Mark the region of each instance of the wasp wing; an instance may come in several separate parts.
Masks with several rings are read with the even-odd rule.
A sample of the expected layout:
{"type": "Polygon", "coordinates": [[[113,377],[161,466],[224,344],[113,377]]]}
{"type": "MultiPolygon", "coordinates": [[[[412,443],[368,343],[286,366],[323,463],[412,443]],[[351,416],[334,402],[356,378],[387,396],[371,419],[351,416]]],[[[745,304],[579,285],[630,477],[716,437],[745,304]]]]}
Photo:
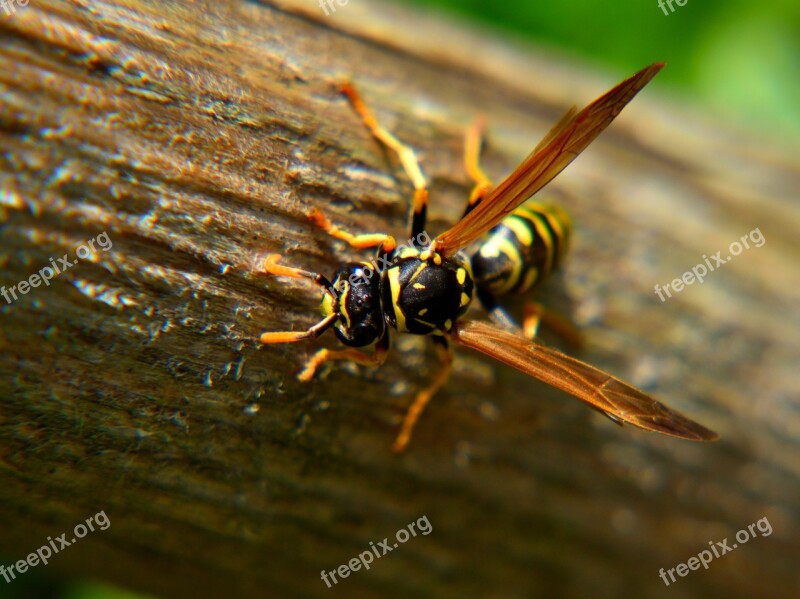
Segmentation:
{"type": "Polygon", "coordinates": [[[568,123],[572,121],[577,113],[577,106],[572,106],[551,129],[542,139],[526,158],[523,162],[524,163],[531,159],[539,151],[551,141],[566,127],[568,123]]]}
{"type": "Polygon", "coordinates": [[[451,228],[436,238],[434,242],[434,249],[444,256],[449,256],[476,240],[486,232],[498,224],[515,209],[549,182],[589,145],[614,119],[624,107],[663,67],[663,63],[656,63],[646,68],[624,81],[577,113],[571,110],[556,124],[532,153],[519,165],[515,171],[489,193],[478,206],[451,228]]]}
{"type": "Polygon", "coordinates": [[[628,423],[643,429],[695,441],[713,441],[719,437],[716,433],[689,419],[655,400],[641,391],[598,369],[557,351],[479,321],[468,321],[456,324],[451,337],[461,345],[479,351],[520,371],[574,396],[618,422],[628,423]]]}

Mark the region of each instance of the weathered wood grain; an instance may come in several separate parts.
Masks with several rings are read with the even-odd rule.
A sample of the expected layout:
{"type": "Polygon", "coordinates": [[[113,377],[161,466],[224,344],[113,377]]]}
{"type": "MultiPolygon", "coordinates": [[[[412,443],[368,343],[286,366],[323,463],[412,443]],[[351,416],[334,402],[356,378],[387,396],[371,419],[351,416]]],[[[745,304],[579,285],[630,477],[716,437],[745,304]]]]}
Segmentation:
{"type": "Polygon", "coordinates": [[[10,304],[0,299],[0,554],[7,565],[102,509],[112,522],[54,558],[46,571],[98,577],[165,596],[306,596],[336,592],[356,596],[697,596],[787,596],[795,586],[800,469],[797,358],[800,342],[798,250],[800,170],[790,143],[736,132],[671,100],[656,81],[545,193],[567,207],[577,224],[574,252],[543,298],[580,323],[589,343],[580,357],[649,390],[723,435],[716,445],[700,445],[617,427],[568,397],[461,351],[453,380],[424,414],[408,454],[396,457],[389,449],[410,396],[426,382],[436,364],[419,340],[399,337],[384,369],[332,368],[323,379],[302,386],[293,377],[315,346],[259,347],[261,331],[303,327],[316,319],[318,295],[301,282],[265,278],[254,270],[265,253],[283,252],[287,262],[331,274],[337,263],[356,254],[307,225],[304,213],[319,206],[345,227],[403,235],[410,187],[396,161],[372,140],[335,88],[345,77],[354,80],[382,121],[418,149],[432,186],[431,233],[442,231],[460,212],[469,185],[461,163],[462,134],[476,112],[485,112],[490,126],[484,165],[496,180],[511,170],[567,106],[589,102],[629,73],[590,73],[538,49],[517,47],[406,9],[354,0],[326,18],[315,3],[41,1],[0,20],[0,259],[3,285],[10,287],[105,231],[113,245],[10,304]],[[657,575],[766,515],[774,529],[667,588],[657,575]],[[767,240],[662,304],[653,291],[757,227],[767,240]],[[329,590],[319,577],[424,515],[434,527],[329,590]]]}

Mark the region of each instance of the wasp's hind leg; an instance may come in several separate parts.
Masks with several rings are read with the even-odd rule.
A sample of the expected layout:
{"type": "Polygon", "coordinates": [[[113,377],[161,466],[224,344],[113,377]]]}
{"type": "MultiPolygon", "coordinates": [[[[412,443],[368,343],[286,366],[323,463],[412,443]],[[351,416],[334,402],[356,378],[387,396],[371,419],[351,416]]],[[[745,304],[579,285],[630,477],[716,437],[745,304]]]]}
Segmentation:
{"type": "Polygon", "coordinates": [[[507,312],[503,307],[499,305],[492,294],[479,287],[476,291],[477,298],[481,306],[494,324],[507,331],[521,336],[525,336],[521,328],[507,312]]]}
{"type": "Polygon", "coordinates": [[[418,393],[414,401],[407,411],[401,430],[393,445],[393,451],[398,452],[404,451],[410,440],[415,425],[420,415],[432,397],[449,379],[452,367],[453,355],[447,339],[439,336],[432,336],[431,339],[442,363],[441,369],[437,372],[431,384],[425,389],[418,393]]]}
{"type": "Polygon", "coordinates": [[[348,360],[362,365],[371,366],[381,366],[385,361],[388,353],[389,345],[389,334],[387,329],[379,340],[377,341],[372,355],[367,354],[359,350],[351,348],[343,350],[329,350],[324,348],[319,350],[307,361],[305,366],[301,372],[297,375],[298,380],[305,382],[311,380],[319,367],[325,362],[335,360],[348,360]]]}
{"type": "Polygon", "coordinates": [[[583,336],[574,324],[564,317],[545,308],[542,304],[526,301],[523,310],[523,323],[521,328],[504,308],[500,306],[492,296],[479,288],[477,294],[479,301],[493,323],[510,332],[524,337],[530,340],[534,340],[538,333],[539,327],[543,324],[560,336],[574,351],[583,347],[583,336]]]}
{"type": "Polygon", "coordinates": [[[542,324],[562,338],[572,349],[580,349],[583,345],[583,336],[579,329],[567,318],[546,308],[541,304],[534,302],[526,301],[524,306],[522,331],[525,337],[532,340],[537,336],[539,327],[542,324]]]}
{"type": "Polygon", "coordinates": [[[469,176],[474,182],[474,187],[470,195],[468,203],[463,216],[465,216],[480,204],[480,203],[492,188],[492,184],[480,165],[480,154],[483,137],[483,133],[485,125],[483,117],[479,116],[474,121],[470,128],[467,131],[465,136],[464,159],[465,168],[469,176]]]}
{"type": "Polygon", "coordinates": [[[405,171],[413,184],[415,190],[410,215],[410,235],[415,238],[425,230],[428,197],[427,182],[422,172],[414,150],[409,146],[403,143],[394,135],[378,123],[363,101],[360,95],[349,82],[341,85],[341,91],[346,95],[352,106],[374,137],[391,150],[397,154],[405,171]]]}

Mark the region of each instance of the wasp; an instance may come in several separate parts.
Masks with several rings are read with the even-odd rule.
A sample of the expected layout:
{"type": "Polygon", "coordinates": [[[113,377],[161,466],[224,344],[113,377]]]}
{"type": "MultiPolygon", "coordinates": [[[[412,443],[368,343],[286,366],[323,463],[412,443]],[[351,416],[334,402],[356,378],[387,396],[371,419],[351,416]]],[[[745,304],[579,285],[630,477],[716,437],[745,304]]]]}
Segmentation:
{"type": "Polygon", "coordinates": [[[259,337],[262,344],[287,343],[316,338],[331,328],[347,350],[318,349],[297,377],[307,382],[324,362],[341,359],[375,367],[384,363],[389,349],[390,331],[429,336],[443,365],[428,386],[418,393],[408,409],[392,449],[399,452],[407,447],[417,420],[434,394],[445,384],[451,374],[453,343],[481,352],[528,375],[575,396],[619,424],[628,423],[646,430],[696,441],[713,441],[719,435],[664,405],[634,387],[594,367],[540,343],[534,338],[543,310],[527,310],[523,328],[516,325],[497,302],[506,294],[529,291],[557,266],[569,243],[570,220],[560,208],[532,202],[531,198],[580,154],[664,66],[658,62],[633,75],[579,111],[570,109],[514,171],[497,186],[493,186],[479,165],[483,121],[479,118],[467,132],[465,147],[465,167],[474,184],[463,217],[452,227],[432,240],[425,231],[428,196],[427,183],[413,150],[379,124],[351,84],[345,82],[341,90],[372,135],[398,157],[414,188],[409,217],[411,234],[408,245],[401,246],[388,234],[353,234],[331,223],[319,209],[308,214],[314,225],[357,249],[377,248],[377,257],[385,268],[375,268],[376,263],[350,262],[341,265],[331,280],[320,274],[280,265],[280,254],[272,254],[263,261],[263,270],[270,275],[310,279],[322,289],[322,320],[305,331],[265,332],[259,337]],[[475,295],[490,315],[490,322],[465,317],[475,295]],[[477,243],[478,249],[469,257],[463,250],[477,243]],[[370,354],[359,348],[372,347],[370,354]]]}

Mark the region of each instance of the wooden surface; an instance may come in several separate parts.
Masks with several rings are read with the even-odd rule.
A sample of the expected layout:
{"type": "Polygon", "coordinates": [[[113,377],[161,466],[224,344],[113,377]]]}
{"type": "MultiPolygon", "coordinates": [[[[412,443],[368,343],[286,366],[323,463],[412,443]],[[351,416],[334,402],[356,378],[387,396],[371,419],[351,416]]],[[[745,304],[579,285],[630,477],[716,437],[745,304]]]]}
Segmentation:
{"type": "Polygon", "coordinates": [[[398,164],[371,139],[335,88],[338,81],[352,78],[384,124],[417,148],[433,187],[429,231],[440,232],[459,215],[469,187],[461,162],[463,132],[476,112],[485,112],[490,127],[483,164],[495,180],[507,174],[569,105],[587,103],[630,73],[593,73],[536,48],[516,47],[438,18],[372,2],[351,2],[326,18],[315,3],[37,1],[0,20],[0,255],[3,285],[10,287],[105,231],[113,245],[10,304],[0,299],[0,563],[10,564],[102,509],[112,522],[35,571],[100,578],[163,596],[514,596],[781,597],[796,589],[800,468],[798,403],[800,171],[792,143],[736,132],[666,95],[656,79],[598,141],[544,192],[569,210],[576,224],[575,245],[562,276],[550,283],[542,298],[579,323],[589,342],[580,357],[638,385],[723,435],[718,444],[694,444],[617,426],[560,393],[466,352],[458,353],[453,380],[424,413],[408,454],[396,457],[389,449],[409,399],[432,374],[434,354],[419,340],[402,336],[382,369],[336,367],[306,386],[293,379],[315,343],[260,348],[261,331],[304,327],[318,317],[318,295],[301,282],[266,278],[253,270],[265,253],[283,252],[288,263],[331,274],[338,262],[358,255],[309,226],[303,215],[315,205],[348,228],[403,234],[410,188],[398,164]],[[653,291],[758,226],[767,240],[662,304],[653,291]],[[774,534],[757,538],[666,588],[657,570],[670,568],[766,516],[774,534]],[[424,515],[433,528],[327,590],[319,571],[332,570],[424,515]]]}

